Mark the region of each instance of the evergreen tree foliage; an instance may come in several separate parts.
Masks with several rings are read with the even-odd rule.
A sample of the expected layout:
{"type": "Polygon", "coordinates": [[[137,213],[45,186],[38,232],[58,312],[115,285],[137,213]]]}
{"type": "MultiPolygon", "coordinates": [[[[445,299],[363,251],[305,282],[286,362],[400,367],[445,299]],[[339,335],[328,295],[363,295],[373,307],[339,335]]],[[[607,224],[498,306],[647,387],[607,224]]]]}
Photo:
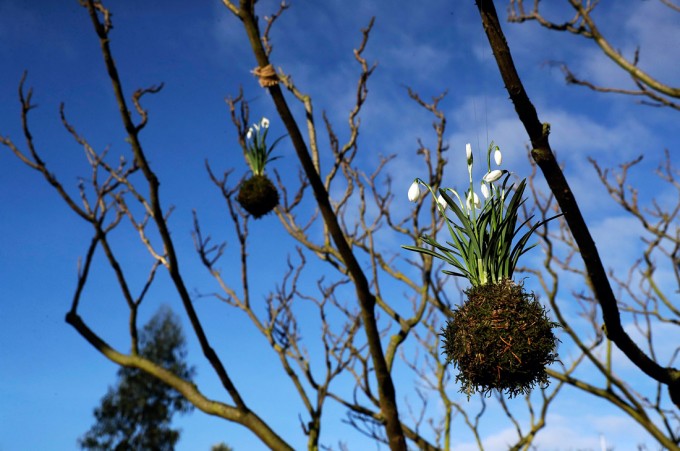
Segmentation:
{"type": "Polygon", "coordinates": [[[211,447],[211,451],[235,451],[233,450],[235,449],[223,442],[222,441],[221,443],[214,445],[211,447]]]}
{"type": "MultiPolygon", "coordinates": [[[[122,367],[118,372],[118,381],[115,387],[109,387],[108,391],[94,412],[96,422],[92,427],[79,441],[80,448],[90,450],[148,450],[171,451],[179,439],[180,431],[170,427],[171,420],[175,412],[185,413],[190,411],[193,406],[177,392],[160,381],[138,369],[122,367]]],[[[144,327],[139,338],[139,354],[185,379],[191,380],[196,370],[186,364],[186,343],[178,317],[167,307],[163,305],[144,327]]]]}

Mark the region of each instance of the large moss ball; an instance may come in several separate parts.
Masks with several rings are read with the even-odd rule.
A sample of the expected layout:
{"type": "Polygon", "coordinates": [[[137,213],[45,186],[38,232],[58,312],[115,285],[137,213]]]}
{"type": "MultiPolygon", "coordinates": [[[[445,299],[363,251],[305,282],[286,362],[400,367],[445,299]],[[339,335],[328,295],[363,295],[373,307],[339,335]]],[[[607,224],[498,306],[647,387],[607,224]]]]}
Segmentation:
{"type": "Polygon", "coordinates": [[[276,188],[269,178],[264,175],[255,175],[244,181],[241,186],[238,193],[237,200],[243,208],[255,218],[259,218],[273,210],[279,204],[279,195],[276,188]]]}
{"type": "Polygon", "coordinates": [[[558,341],[552,330],[559,325],[549,320],[545,309],[533,293],[527,293],[522,285],[518,285],[509,279],[500,282],[473,287],[466,291],[467,299],[454,313],[442,331],[444,353],[459,371],[455,379],[461,383],[461,391],[469,394],[479,392],[485,395],[496,389],[511,396],[529,393],[535,385],[547,386],[549,381],[544,368],[557,359],[556,349],[558,341]]]}

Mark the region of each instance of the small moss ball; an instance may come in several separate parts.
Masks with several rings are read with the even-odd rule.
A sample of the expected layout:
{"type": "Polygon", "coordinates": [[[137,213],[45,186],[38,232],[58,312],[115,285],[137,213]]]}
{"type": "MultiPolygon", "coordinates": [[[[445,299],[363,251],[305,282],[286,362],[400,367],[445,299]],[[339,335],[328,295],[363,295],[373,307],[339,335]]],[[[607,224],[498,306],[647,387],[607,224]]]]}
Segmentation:
{"type": "Polygon", "coordinates": [[[477,391],[487,396],[494,388],[512,397],[521,394],[528,394],[535,385],[547,386],[549,382],[545,367],[553,363],[557,358],[556,350],[558,341],[553,332],[558,323],[550,321],[544,308],[533,293],[527,293],[522,285],[518,285],[509,279],[500,282],[473,287],[466,291],[467,299],[462,306],[454,310],[452,318],[442,330],[443,346],[447,358],[460,371],[456,378],[461,384],[461,391],[470,394],[477,391]]]}
{"type": "Polygon", "coordinates": [[[264,175],[255,175],[244,181],[241,186],[238,193],[237,200],[243,208],[255,218],[259,218],[273,210],[279,204],[279,195],[276,188],[269,178],[264,175]]]}

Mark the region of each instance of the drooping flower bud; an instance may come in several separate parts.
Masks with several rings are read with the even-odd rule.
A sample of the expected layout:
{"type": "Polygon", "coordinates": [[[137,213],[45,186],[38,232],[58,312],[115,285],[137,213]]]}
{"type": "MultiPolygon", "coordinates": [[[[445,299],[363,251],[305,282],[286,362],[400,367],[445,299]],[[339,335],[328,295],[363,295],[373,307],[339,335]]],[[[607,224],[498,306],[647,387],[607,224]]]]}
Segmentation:
{"type": "Polygon", "coordinates": [[[472,206],[473,204],[475,208],[480,209],[481,207],[481,202],[477,194],[471,191],[470,193],[469,191],[466,201],[466,205],[468,210],[472,210],[472,206]]]}
{"type": "Polygon", "coordinates": [[[448,205],[446,201],[443,196],[440,193],[437,199],[438,204],[445,210],[448,206],[448,205]]]}
{"type": "Polygon", "coordinates": [[[494,153],[494,159],[497,165],[500,166],[502,162],[502,155],[500,150],[496,150],[494,153]]]}
{"type": "Polygon", "coordinates": [[[490,194],[489,189],[487,185],[483,183],[481,183],[481,192],[484,198],[487,199],[488,199],[490,194]]]}
{"type": "Polygon", "coordinates": [[[250,127],[247,132],[247,134],[246,136],[248,140],[252,139],[253,131],[253,129],[254,128],[250,127]]]}
{"type": "Polygon", "coordinates": [[[411,185],[408,191],[408,198],[410,202],[417,202],[420,196],[420,186],[417,180],[415,180],[411,185]]]}
{"type": "Polygon", "coordinates": [[[486,174],[483,178],[484,182],[490,183],[494,182],[501,178],[501,175],[502,177],[504,171],[500,170],[493,170],[486,174]]]}

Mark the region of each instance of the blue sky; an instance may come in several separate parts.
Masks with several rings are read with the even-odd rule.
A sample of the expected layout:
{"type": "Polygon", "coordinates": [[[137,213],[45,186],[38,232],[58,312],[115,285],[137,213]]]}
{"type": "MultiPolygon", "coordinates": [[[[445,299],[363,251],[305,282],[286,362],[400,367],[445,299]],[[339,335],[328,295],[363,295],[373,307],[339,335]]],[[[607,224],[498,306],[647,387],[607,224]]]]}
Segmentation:
{"type": "MultiPolygon", "coordinates": [[[[325,110],[342,139],[347,137],[346,117],[354,99],[358,68],[351,53],[360,40],[360,29],[377,16],[365,56],[378,64],[361,117],[360,160],[368,171],[380,154],[398,154],[388,169],[397,190],[404,187],[393,208],[407,210],[406,190],[411,181],[425,172],[416,152],[418,138],[432,145],[431,118],[408,98],[405,87],[410,85],[426,100],[448,89],[449,93],[441,105],[449,120],[446,138],[451,147],[450,162],[460,161],[466,141],[472,143],[478,157],[490,138],[504,149],[504,165],[522,176],[529,171],[524,151],[528,139],[511,106],[484,36],[474,2],[397,2],[295,1],[274,28],[272,61],[293,76],[298,87],[313,97],[318,124],[325,110]]],[[[268,96],[249,72],[255,65],[240,24],[218,0],[198,2],[152,0],[110,6],[114,14],[113,49],[127,94],[138,88],[165,82],[162,93],[144,99],[151,118],[142,135],[150,162],[160,178],[164,205],[175,204],[171,227],[191,290],[214,291],[214,283],[198,262],[191,239],[191,209],[196,209],[207,231],[237,249],[222,200],[205,174],[204,161],[242,175],[246,170],[224,100],[242,85],[254,119],[264,115],[272,120],[272,137],[284,133],[268,96]]],[[[115,378],[116,367],[97,353],[63,320],[75,288],[78,257],[85,253],[90,231],[41,178],[2,147],[0,154],[0,286],[0,397],[0,451],[75,449],[76,441],[93,423],[92,411],[115,378]]],[[[645,157],[634,176],[645,202],[656,196],[678,202],[650,177],[668,147],[676,164],[677,112],[640,106],[629,98],[594,94],[565,84],[559,70],[547,62],[568,62],[573,71],[597,83],[629,87],[629,81],[595,46],[576,37],[542,30],[534,24],[504,25],[516,63],[542,120],[553,124],[551,139],[608,267],[622,272],[640,253],[639,227],[606,195],[586,157],[594,157],[606,168],[644,153],[645,157]]],[[[59,103],[64,101],[68,118],[97,150],[110,145],[112,156],[128,152],[95,35],[86,13],[76,2],[0,0],[0,133],[23,146],[16,85],[25,69],[38,108],[31,112],[31,127],[39,152],[66,187],[74,193],[79,176],[88,176],[86,159],[59,121],[59,103]]],[[[265,391],[280,370],[274,356],[243,315],[206,297],[195,301],[209,336],[253,407],[297,446],[303,446],[295,408],[285,393],[265,391]],[[254,363],[253,356],[265,356],[266,364],[254,363]]],[[[664,82],[677,85],[680,78],[679,60],[680,36],[677,19],[657,2],[626,1],[597,8],[601,28],[627,56],[640,44],[642,66],[664,82]]],[[[600,433],[618,450],[633,449],[635,444],[652,440],[611,406],[568,390],[550,412],[549,425],[537,440],[542,449],[600,448],[600,433]]],[[[85,294],[81,315],[112,344],[126,351],[126,310],[111,274],[100,259],[85,294]]],[[[263,448],[245,429],[198,412],[177,421],[184,431],[177,450],[205,450],[223,440],[239,450],[263,448]]],[[[251,232],[260,242],[251,251],[252,264],[267,268],[256,280],[263,296],[272,288],[291,248],[279,223],[270,216],[251,225],[251,232]]],[[[198,368],[198,384],[209,395],[225,400],[218,383],[202,359],[195,340],[189,337],[190,359],[198,368]]],[[[147,319],[161,302],[180,309],[165,276],[161,276],[141,314],[147,319]]],[[[343,412],[337,411],[324,443],[347,440],[351,449],[360,449],[363,438],[339,422],[343,412]]],[[[131,235],[119,238],[121,260],[132,269],[149,258],[131,235]]],[[[283,140],[276,168],[294,181],[297,167],[293,149],[283,140]]],[[[501,449],[512,427],[484,429],[489,449],[501,449]]],[[[449,164],[444,178],[452,184],[466,175],[464,165],[449,164]]],[[[271,14],[277,2],[259,1],[259,16],[271,14]]],[[[621,360],[621,368],[635,385],[640,374],[621,360]]],[[[227,256],[222,267],[236,269],[237,258],[227,256]]],[[[454,449],[469,449],[472,442],[464,436],[454,449]]],[[[143,264],[135,282],[143,284],[146,268],[143,264]]],[[[553,6],[555,18],[567,10],[553,6]]],[[[504,14],[506,4],[497,1],[499,12],[504,14]]]]}

